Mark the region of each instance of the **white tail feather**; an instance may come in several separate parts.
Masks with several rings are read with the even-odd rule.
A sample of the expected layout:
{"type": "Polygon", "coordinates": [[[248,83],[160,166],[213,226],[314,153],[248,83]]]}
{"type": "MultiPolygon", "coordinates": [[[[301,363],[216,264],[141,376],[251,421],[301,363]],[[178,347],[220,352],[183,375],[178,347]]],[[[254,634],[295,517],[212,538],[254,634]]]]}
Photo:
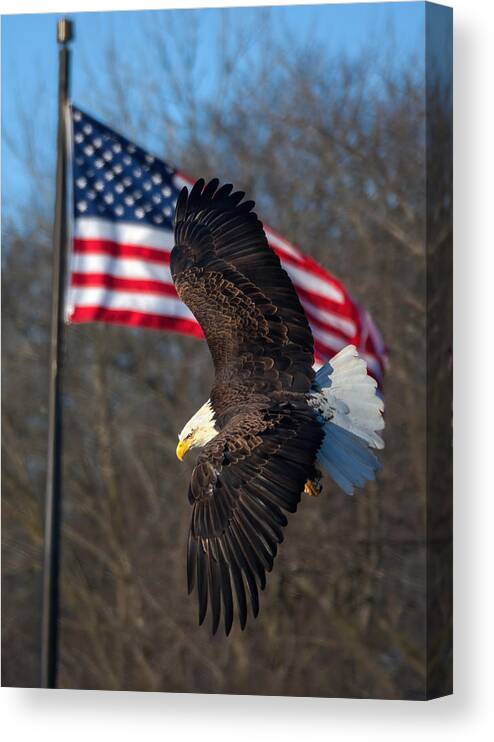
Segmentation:
{"type": "Polygon", "coordinates": [[[377,431],[384,429],[384,420],[382,414],[384,407],[383,401],[376,393],[377,384],[373,378],[368,375],[365,361],[359,356],[355,346],[349,344],[316,373],[316,389],[311,396],[311,403],[325,421],[325,436],[318,455],[318,461],[340,487],[348,494],[353,494],[353,486],[363,486],[366,480],[372,480],[380,465],[376,456],[369,448],[383,449],[384,443],[377,431]]]}

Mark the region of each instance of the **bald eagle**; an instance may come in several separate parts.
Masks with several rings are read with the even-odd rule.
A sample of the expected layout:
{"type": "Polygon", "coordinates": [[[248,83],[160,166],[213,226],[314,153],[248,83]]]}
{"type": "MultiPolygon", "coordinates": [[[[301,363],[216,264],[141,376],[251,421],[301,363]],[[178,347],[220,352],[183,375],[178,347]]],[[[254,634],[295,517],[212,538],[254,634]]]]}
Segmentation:
{"type": "Polygon", "coordinates": [[[240,627],[245,628],[249,604],[255,618],[259,610],[259,590],[264,588],[287,523],[286,513],[295,513],[302,494],[317,495],[321,489],[321,470],[326,471],[347,494],[373,477],[380,464],[370,448],[382,448],[383,442],[377,432],[384,427],[381,399],[376,395],[376,386],[354,346],[347,346],[315,374],[313,340],[309,324],[291,281],[268,244],[263,228],[253,210],[254,204],[228,184],[219,187],[219,181],[199,179],[190,191],[184,187],[177,202],[175,220],[175,245],[171,254],[171,271],[177,293],[194,314],[205,335],[214,364],[215,378],[210,397],[180,432],[176,455],[181,461],[189,448],[202,447],[191,476],[188,497],[193,510],[187,546],[187,577],[189,594],[197,584],[200,625],[205,619],[209,602],[212,618],[212,633],[216,633],[223,612],[225,633],[231,632],[235,600],[240,627]]]}

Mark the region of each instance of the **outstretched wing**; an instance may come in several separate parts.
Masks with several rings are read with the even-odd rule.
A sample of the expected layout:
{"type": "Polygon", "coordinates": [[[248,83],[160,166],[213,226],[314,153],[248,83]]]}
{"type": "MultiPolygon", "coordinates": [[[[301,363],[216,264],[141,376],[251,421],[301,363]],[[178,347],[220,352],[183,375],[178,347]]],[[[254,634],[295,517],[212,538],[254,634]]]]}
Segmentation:
{"type": "Polygon", "coordinates": [[[231,184],[219,188],[217,179],[205,185],[202,179],[195,184],[190,194],[184,188],[177,203],[174,247],[171,257],[171,272],[178,294],[193,312],[205,334],[215,364],[215,379],[211,399],[220,433],[205,446],[192,473],[189,495],[193,510],[188,546],[188,580],[190,592],[197,581],[200,623],[204,620],[209,600],[213,619],[213,633],[217,630],[222,604],[227,635],[233,622],[233,593],[236,597],[240,626],[246,626],[248,593],[254,616],[258,614],[258,589],[265,587],[266,571],[270,571],[287,517],[282,511],[295,512],[305,483],[313,474],[314,462],[324,433],[305,397],[313,382],[313,338],[295,290],[275,253],[269,248],[262,226],[252,210],[254,202],[242,202],[243,193],[233,193],[231,184]]]}
{"type": "Polygon", "coordinates": [[[313,472],[314,459],[323,437],[322,429],[302,402],[291,401],[271,410],[268,415],[255,411],[238,415],[203,449],[192,475],[189,494],[193,512],[188,542],[187,567],[189,593],[197,583],[199,606],[199,624],[204,621],[209,603],[212,615],[212,632],[217,631],[223,606],[225,633],[229,634],[233,622],[235,597],[241,629],[245,627],[249,602],[254,618],[259,611],[259,588],[264,590],[267,572],[271,571],[278,545],[283,539],[283,527],[288,523],[284,511],[295,512],[305,483],[313,472]]]}
{"type": "Polygon", "coordinates": [[[190,193],[184,187],[178,200],[175,221],[175,246],[171,255],[171,272],[177,292],[193,313],[203,329],[214,362],[217,384],[233,381],[238,388],[242,385],[253,391],[284,390],[307,392],[313,381],[313,340],[311,331],[297,295],[277,256],[268,245],[261,223],[252,209],[254,201],[241,202],[245,193],[232,191],[232,185],[219,186],[216,179],[205,185],[202,179],[195,184],[190,193]]]}

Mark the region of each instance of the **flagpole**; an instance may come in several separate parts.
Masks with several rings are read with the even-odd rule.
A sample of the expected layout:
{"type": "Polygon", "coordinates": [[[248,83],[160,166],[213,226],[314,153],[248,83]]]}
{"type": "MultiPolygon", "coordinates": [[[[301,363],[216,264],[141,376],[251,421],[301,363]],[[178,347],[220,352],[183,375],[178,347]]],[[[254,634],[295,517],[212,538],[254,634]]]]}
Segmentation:
{"type": "Polygon", "coordinates": [[[42,598],[41,675],[41,688],[55,688],[57,684],[58,654],[59,579],[61,527],[62,440],[62,403],[61,390],[63,339],[63,317],[67,228],[67,146],[66,111],[69,98],[69,43],[72,39],[72,22],[61,18],[57,23],[57,39],[59,50],[57,158],[56,175],[56,193],[53,235],[52,292],[51,327],[49,373],[48,430],[47,465],[45,505],[44,551],[42,598]]]}

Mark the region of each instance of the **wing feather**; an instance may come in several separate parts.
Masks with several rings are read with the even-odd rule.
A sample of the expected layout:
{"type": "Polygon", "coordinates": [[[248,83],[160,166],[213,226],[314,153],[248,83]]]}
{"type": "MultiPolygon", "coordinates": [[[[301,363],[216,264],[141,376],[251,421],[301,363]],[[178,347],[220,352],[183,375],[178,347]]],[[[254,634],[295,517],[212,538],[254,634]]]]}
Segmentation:
{"type": "Polygon", "coordinates": [[[222,616],[226,635],[231,632],[236,606],[239,625],[244,630],[249,610],[255,618],[259,611],[259,591],[266,587],[266,574],[272,570],[289,512],[296,511],[306,480],[313,475],[316,456],[323,437],[322,428],[306,397],[313,383],[313,338],[300,301],[276,254],[269,247],[261,224],[253,210],[255,204],[229,184],[220,186],[217,178],[206,184],[201,178],[190,191],[182,190],[176,206],[175,245],[171,257],[171,271],[178,294],[195,315],[205,334],[215,366],[215,382],[210,396],[219,433],[203,448],[191,476],[189,499],[193,507],[187,550],[187,583],[189,592],[197,589],[200,624],[210,608],[213,634],[218,630],[222,616]]]}
{"type": "Polygon", "coordinates": [[[220,598],[220,567],[216,558],[210,554],[208,559],[209,577],[209,589],[211,597],[212,625],[212,634],[216,633],[219,624],[221,607],[220,598]]]}
{"type": "MultiPolygon", "coordinates": [[[[244,576],[245,576],[251,600],[252,614],[255,619],[259,612],[259,598],[257,584],[253,573],[246,559],[234,528],[229,528],[225,535],[226,542],[231,545],[230,551],[230,555],[233,563],[238,566],[244,576]]],[[[240,615],[241,628],[245,628],[246,616],[242,626],[242,616],[240,615]]]]}
{"type": "Polygon", "coordinates": [[[225,560],[223,552],[220,558],[221,589],[224,611],[224,618],[225,634],[228,636],[231,630],[233,621],[233,602],[230,578],[230,572],[227,561],[225,560]]]}
{"type": "Polygon", "coordinates": [[[202,543],[197,551],[197,582],[199,611],[199,624],[201,625],[205,618],[207,609],[208,597],[207,572],[207,557],[205,548],[202,543]]]}
{"type": "Polygon", "coordinates": [[[229,565],[237,601],[238,613],[240,626],[242,630],[245,628],[247,617],[247,604],[244,584],[242,576],[242,569],[238,559],[235,555],[229,535],[225,535],[224,542],[224,547],[227,561],[229,565]]]}
{"type": "Polygon", "coordinates": [[[247,586],[252,614],[256,616],[259,609],[259,590],[266,587],[266,574],[272,570],[287,519],[283,511],[292,512],[296,510],[306,480],[312,472],[313,459],[323,435],[322,430],[309,415],[296,407],[287,411],[255,415],[251,412],[239,417],[204,447],[192,475],[190,493],[193,509],[188,550],[189,558],[188,573],[194,573],[189,560],[197,559],[197,582],[200,622],[204,620],[208,602],[211,607],[213,634],[219,626],[218,608],[220,592],[226,634],[230,632],[234,615],[233,598],[235,593],[239,624],[243,630],[247,620],[247,586]],[[204,578],[204,560],[209,561],[209,581],[204,578]],[[304,441],[303,454],[294,455],[300,440],[304,441]],[[196,548],[190,546],[195,540],[196,548]]]}
{"type": "Polygon", "coordinates": [[[217,373],[221,371],[223,380],[234,356],[236,380],[240,383],[243,377],[243,363],[252,350],[258,356],[268,356],[274,360],[274,370],[268,381],[268,388],[280,388],[308,392],[313,380],[313,337],[304,312],[293,286],[278,257],[269,246],[261,223],[252,209],[256,206],[253,201],[242,201],[245,194],[241,191],[233,192],[230,184],[219,187],[216,179],[205,185],[202,179],[195,183],[189,194],[184,188],[177,202],[175,225],[175,245],[171,257],[171,271],[177,292],[195,315],[203,330],[212,354],[217,373]],[[278,364],[285,368],[285,373],[278,373],[278,364]]]}
{"type": "Polygon", "coordinates": [[[187,547],[187,575],[188,593],[190,594],[194,588],[195,584],[195,580],[197,557],[197,549],[198,543],[197,539],[192,536],[192,528],[189,532],[187,547]]]}

